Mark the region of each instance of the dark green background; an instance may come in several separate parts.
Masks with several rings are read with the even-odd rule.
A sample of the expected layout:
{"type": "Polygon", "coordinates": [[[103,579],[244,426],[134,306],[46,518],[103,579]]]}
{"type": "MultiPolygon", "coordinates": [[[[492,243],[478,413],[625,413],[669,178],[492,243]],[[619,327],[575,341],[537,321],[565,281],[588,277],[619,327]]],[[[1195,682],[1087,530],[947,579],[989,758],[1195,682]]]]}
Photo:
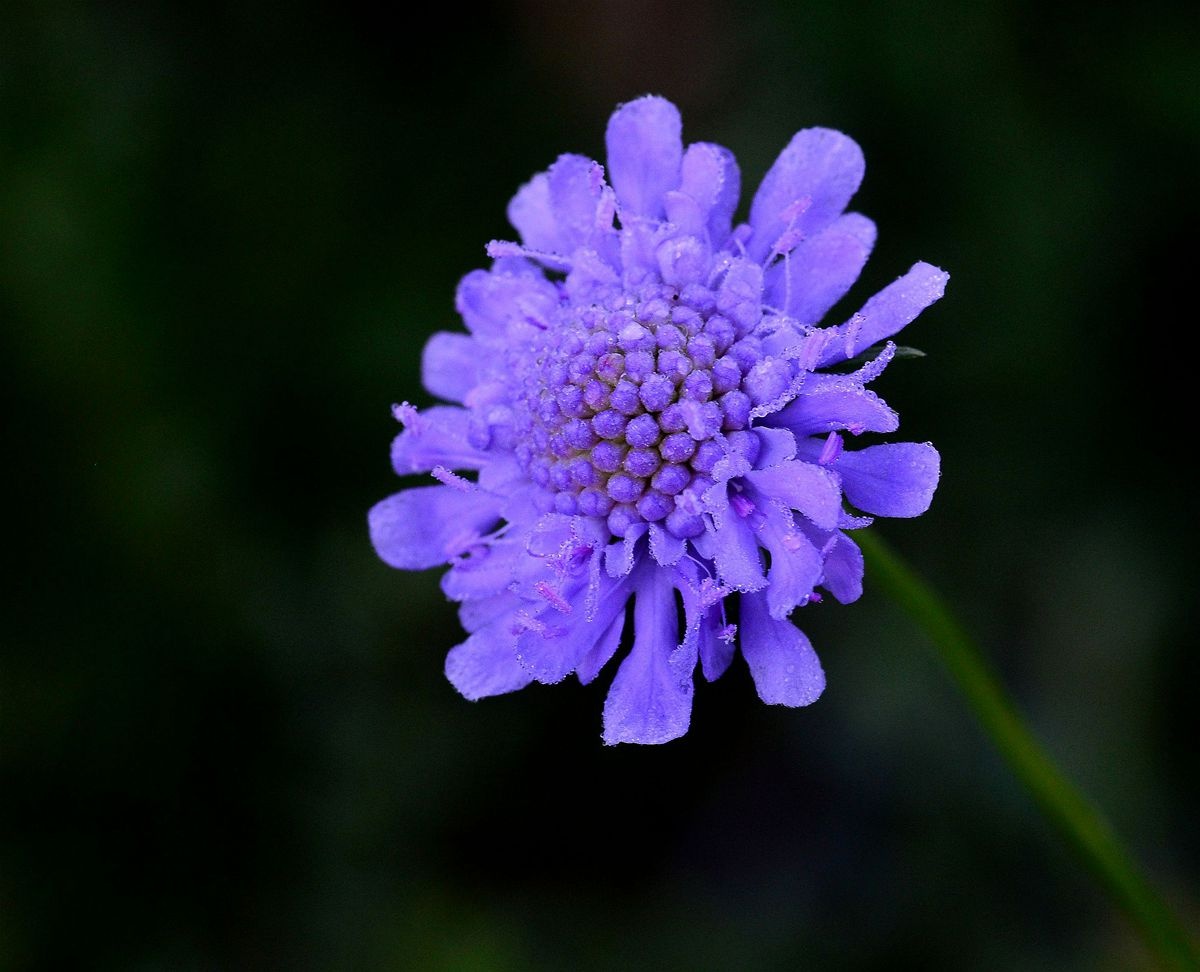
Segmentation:
{"type": "Polygon", "coordinates": [[[807,711],[761,707],[741,662],[720,684],[699,686],[690,736],[664,747],[604,749],[598,740],[605,679],[468,704],[442,679],[442,658],[461,633],[432,573],[401,575],[377,562],[366,538],[365,509],[397,487],[388,465],[392,401],[420,397],[418,351],[433,330],[456,327],[452,288],[506,229],[503,206],[518,185],[564,150],[601,155],[604,122],[616,102],[655,90],[683,107],[686,137],[729,144],[751,188],[796,128],[823,123],[851,133],[866,149],[869,176],[855,204],[878,221],[882,238],[853,304],[924,258],[952,272],[948,295],[905,334],[928,358],[895,364],[877,387],[901,412],[906,436],[940,446],[945,478],[930,514],[879,529],[953,599],[1054,754],[1098,802],[1195,928],[1200,870],[1194,481],[1181,467],[1194,442],[1195,409],[1179,386],[1195,383],[1196,177],[1200,119],[1194,10],[1174,4],[812,3],[769,5],[511,2],[479,9],[435,3],[417,19],[353,3],[45,3],[0,8],[0,363],[6,521],[0,678],[0,967],[7,969],[877,969],[1126,969],[1146,961],[1135,938],[1029,805],[978,731],[921,636],[872,588],[857,606],[806,608],[803,619],[829,673],[827,694],[807,711]]]}

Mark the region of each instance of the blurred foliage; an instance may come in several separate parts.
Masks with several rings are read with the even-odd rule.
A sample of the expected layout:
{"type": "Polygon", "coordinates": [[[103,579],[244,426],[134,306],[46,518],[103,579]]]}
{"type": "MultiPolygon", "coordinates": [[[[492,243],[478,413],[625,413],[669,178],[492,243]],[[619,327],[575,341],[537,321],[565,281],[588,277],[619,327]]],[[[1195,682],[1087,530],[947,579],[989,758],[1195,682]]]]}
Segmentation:
{"type": "Polygon", "coordinates": [[[390,13],[365,3],[216,5],[51,0],[6,4],[0,15],[0,342],[9,535],[0,695],[0,968],[869,969],[907,961],[926,969],[1118,969],[1145,961],[1138,945],[1007,777],[918,635],[881,597],[803,612],[831,686],[819,704],[798,712],[762,708],[742,667],[699,691],[691,735],[662,749],[602,748],[598,737],[604,685],[564,685],[468,705],[442,679],[442,655],[461,635],[433,574],[399,575],[376,561],[365,536],[365,509],[397,486],[388,467],[391,401],[419,397],[419,348],[432,330],[455,327],[453,285],[506,230],[503,207],[516,186],[565,150],[601,155],[603,125],[615,102],[655,90],[682,105],[687,136],[731,145],[752,187],[796,128],[831,124],[862,142],[870,169],[856,205],[879,222],[881,244],[846,309],[923,258],[951,271],[949,295],[904,336],[928,357],[895,365],[879,385],[913,438],[935,440],[944,455],[944,484],[927,518],[880,527],[960,608],[1054,752],[1193,919],[1198,919],[1196,566],[1180,385],[1190,380],[1187,337],[1200,129],[1195,12],[1185,3],[788,4],[510,2],[390,13]]]}

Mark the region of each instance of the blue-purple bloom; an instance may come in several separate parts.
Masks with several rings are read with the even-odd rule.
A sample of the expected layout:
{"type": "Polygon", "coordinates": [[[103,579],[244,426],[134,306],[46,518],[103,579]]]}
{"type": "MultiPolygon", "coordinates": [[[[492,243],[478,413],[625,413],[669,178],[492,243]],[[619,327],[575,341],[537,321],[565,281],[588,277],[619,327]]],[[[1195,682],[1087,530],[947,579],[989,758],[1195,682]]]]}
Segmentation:
{"type": "Polygon", "coordinates": [[[863,557],[847,532],[867,526],[873,516],[913,517],[927,510],[939,476],[939,454],[926,442],[848,446],[859,434],[895,432],[898,415],[868,387],[896,354],[891,338],[943,293],[947,273],[920,262],[835,327],[819,323],[855,282],[874,244],[875,226],[864,215],[843,212],[864,174],[858,144],[835,130],[812,128],[797,133],[765,176],[743,225],[732,225],[741,182],[734,155],[714,143],[682,144],[679,112],[660,97],[645,97],[619,107],[607,125],[607,165],[567,153],[521,188],[507,209],[521,242],[491,242],[492,267],[467,274],[457,290],[457,307],[469,333],[437,332],[423,351],[423,382],[434,395],[460,404],[394,408],[403,429],[392,445],[392,463],[399,474],[428,473],[437,484],[409,488],[377,504],[368,514],[372,541],[384,562],[408,570],[450,564],[441,584],[469,634],[446,658],[447,678],[470,700],[575,676],[587,684],[625,647],[604,707],[604,742],[660,743],[683,735],[689,726],[696,664],[710,682],[726,672],[739,646],[763,702],[807,706],[821,694],[826,679],[810,643],[788,616],[827,593],[846,604],[862,594],[863,557]]]}

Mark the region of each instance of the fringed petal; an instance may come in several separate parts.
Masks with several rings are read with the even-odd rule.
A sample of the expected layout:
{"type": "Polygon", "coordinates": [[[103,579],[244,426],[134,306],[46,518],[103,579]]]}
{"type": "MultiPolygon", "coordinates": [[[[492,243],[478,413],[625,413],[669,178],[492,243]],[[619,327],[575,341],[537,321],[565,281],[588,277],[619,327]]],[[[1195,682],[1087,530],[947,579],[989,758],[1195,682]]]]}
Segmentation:
{"type": "Polygon", "coordinates": [[[919,261],[904,275],[872,297],[864,306],[845,323],[827,332],[828,340],[815,366],[821,367],[851,358],[872,345],[897,333],[910,323],[927,307],[942,297],[950,275],[930,264],[919,261]]]}
{"type": "Polygon", "coordinates": [[[809,128],[797,133],[767,173],[752,202],[750,220],[753,232],[747,247],[752,258],[762,263],[773,251],[784,252],[779,243],[790,236],[796,242],[805,237],[811,237],[822,230],[841,214],[861,183],[865,167],[861,149],[852,139],[837,131],[821,128],[809,128]]]}
{"type": "Polygon", "coordinates": [[[647,96],[621,106],[609,120],[606,139],[609,175],[624,218],[637,217],[656,219],[664,215],[663,196],[679,186],[682,155],[682,122],[675,106],[661,97],[647,96]]]}
{"type": "Polygon", "coordinates": [[[807,637],[791,623],[771,617],[764,595],[751,595],[740,598],[739,641],[760,697],[765,703],[796,707],[812,704],[821,694],[825,686],[825,677],[818,658],[807,637]]]}
{"type": "Polygon", "coordinates": [[[515,637],[504,623],[496,623],[473,634],[464,642],[451,649],[445,661],[445,676],[463,696],[471,701],[516,691],[533,682],[532,676],[518,663],[515,652],[515,637]]]}
{"type": "Polygon", "coordinates": [[[498,520],[498,504],[494,499],[474,490],[463,492],[448,486],[430,486],[405,490],[378,503],[369,511],[368,518],[371,540],[380,558],[395,568],[418,570],[443,564],[476,544],[480,536],[498,520]]]}
{"type": "Polygon", "coordinates": [[[479,345],[469,335],[446,332],[436,332],[426,344],[422,356],[422,382],[432,394],[450,401],[463,402],[469,393],[481,380],[484,360],[479,345]]]}
{"type": "Polygon", "coordinates": [[[683,735],[689,727],[693,692],[691,672],[682,673],[670,662],[678,641],[678,625],[673,587],[666,572],[650,569],[640,573],[634,609],[635,643],[618,670],[605,702],[603,740],[609,746],[620,742],[649,744],[662,743],[683,735]]]}

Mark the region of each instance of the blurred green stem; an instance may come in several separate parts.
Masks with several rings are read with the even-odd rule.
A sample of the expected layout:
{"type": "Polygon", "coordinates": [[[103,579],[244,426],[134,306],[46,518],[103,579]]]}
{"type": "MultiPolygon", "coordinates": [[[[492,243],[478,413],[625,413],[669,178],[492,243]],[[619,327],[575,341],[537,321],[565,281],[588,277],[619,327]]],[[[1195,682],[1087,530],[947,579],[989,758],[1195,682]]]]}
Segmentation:
{"type": "Polygon", "coordinates": [[[1200,952],[1175,915],[1141,873],[1104,818],[1063,775],[1024,723],[981,652],[939,596],[876,536],[865,530],[854,537],[863,550],[871,576],[928,634],[948,669],[969,702],[983,728],[1042,811],[1074,847],[1119,906],[1124,910],[1166,969],[1200,970],[1200,952]]]}

